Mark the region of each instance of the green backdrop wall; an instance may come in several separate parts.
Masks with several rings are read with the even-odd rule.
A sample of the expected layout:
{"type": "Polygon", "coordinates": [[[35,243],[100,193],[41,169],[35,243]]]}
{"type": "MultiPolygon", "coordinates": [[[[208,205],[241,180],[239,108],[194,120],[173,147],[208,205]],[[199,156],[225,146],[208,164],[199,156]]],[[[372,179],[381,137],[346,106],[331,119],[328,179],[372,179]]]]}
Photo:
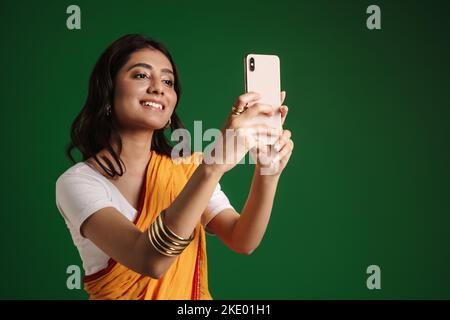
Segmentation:
{"type": "MultiPolygon", "coordinates": [[[[261,246],[249,257],[236,255],[213,237],[208,238],[210,291],[216,299],[381,299],[450,298],[450,148],[450,93],[450,6],[448,1],[285,1],[57,1],[38,1],[4,0],[0,2],[1,62],[1,193],[2,201],[1,228],[0,299],[87,299],[83,290],[68,290],[66,268],[70,265],[81,265],[81,260],[55,204],[55,180],[71,165],[64,155],[70,125],[86,99],[88,77],[97,58],[112,41],[127,33],[142,33],[162,41],[171,51],[179,67],[184,91],[178,113],[191,130],[194,120],[202,120],[204,128],[221,127],[234,99],[243,92],[243,55],[248,52],[279,54],[281,60],[282,86],[287,92],[288,118],[285,126],[292,131],[296,149],[281,179],[269,227],[261,246]],[[373,3],[381,7],[382,30],[368,30],[366,8],[373,3]],[[66,9],[71,3],[81,7],[81,30],[68,30],[66,9]],[[381,267],[381,290],[368,290],[366,268],[373,264],[381,267]]],[[[244,203],[252,176],[252,166],[239,166],[222,179],[222,186],[236,208],[240,209],[244,203]]]]}

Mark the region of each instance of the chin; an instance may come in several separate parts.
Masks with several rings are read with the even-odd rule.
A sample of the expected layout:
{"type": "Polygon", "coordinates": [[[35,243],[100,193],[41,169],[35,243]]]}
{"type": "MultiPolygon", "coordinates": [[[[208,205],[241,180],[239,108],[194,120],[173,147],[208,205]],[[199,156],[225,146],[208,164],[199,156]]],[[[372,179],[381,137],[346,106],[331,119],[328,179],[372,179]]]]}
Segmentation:
{"type": "Polygon", "coordinates": [[[164,124],[159,121],[147,121],[144,126],[149,129],[154,130],[159,130],[164,128],[166,124],[165,122],[164,124]]]}

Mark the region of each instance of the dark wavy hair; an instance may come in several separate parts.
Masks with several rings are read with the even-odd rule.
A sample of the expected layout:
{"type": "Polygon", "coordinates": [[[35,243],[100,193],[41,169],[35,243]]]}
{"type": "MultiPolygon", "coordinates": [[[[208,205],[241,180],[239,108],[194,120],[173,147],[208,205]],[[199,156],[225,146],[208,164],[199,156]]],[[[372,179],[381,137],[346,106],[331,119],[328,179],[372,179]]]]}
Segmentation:
{"type": "MultiPolygon", "coordinates": [[[[114,111],[114,101],[115,79],[118,72],[127,62],[131,54],[139,50],[147,48],[158,50],[164,54],[171,62],[175,79],[174,88],[177,95],[177,103],[171,118],[170,129],[185,128],[175,111],[181,97],[181,86],[177,68],[171,55],[164,45],[143,35],[135,34],[130,34],[122,37],[111,44],[102,54],[96,63],[90,77],[87,99],[82,109],[71,125],[70,141],[66,148],[66,156],[75,164],[72,152],[76,148],[81,152],[83,161],[92,157],[110,177],[122,176],[126,169],[124,164],[120,157],[122,149],[122,142],[117,129],[117,122],[113,111],[109,117],[106,110],[109,104],[114,111]],[[107,150],[111,155],[119,168],[118,172],[112,162],[104,156],[100,157],[107,165],[108,169],[100,162],[96,154],[103,149],[107,150]],[[112,148],[111,139],[117,141],[118,153],[112,148]]],[[[160,154],[170,156],[172,147],[164,133],[164,128],[154,131],[150,149],[160,154]]]]}

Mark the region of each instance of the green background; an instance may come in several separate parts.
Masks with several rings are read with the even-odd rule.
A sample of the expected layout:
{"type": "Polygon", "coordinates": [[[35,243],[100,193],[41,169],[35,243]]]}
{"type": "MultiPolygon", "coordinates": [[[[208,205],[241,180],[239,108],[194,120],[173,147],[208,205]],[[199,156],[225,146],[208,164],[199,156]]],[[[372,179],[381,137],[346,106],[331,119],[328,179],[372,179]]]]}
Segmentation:
{"type": "MultiPolygon", "coordinates": [[[[71,264],[81,265],[81,260],[55,204],[55,181],[70,165],[63,152],[69,137],[69,127],[85,101],[89,74],[102,51],[114,40],[127,33],[142,33],[166,43],[179,68],[184,91],[178,111],[187,126],[193,128],[193,120],[203,120],[203,128],[220,127],[236,97],[243,92],[243,57],[246,52],[278,54],[281,60],[282,86],[287,92],[288,118],[285,125],[293,132],[295,150],[280,182],[270,224],[261,246],[249,257],[236,255],[213,237],[208,238],[210,291],[215,299],[381,299],[450,298],[450,154],[449,149],[450,121],[450,6],[448,1],[166,1],[32,1],[2,0],[0,6],[1,60],[1,195],[2,199],[1,230],[0,299],[87,299],[84,290],[68,290],[66,268],[71,264]],[[371,31],[366,28],[366,8],[371,4],[380,5],[382,13],[382,30],[371,31]],[[66,9],[72,3],[81,7],[81,30],[68,31],[66,9]],[[368,290],[366,268],[373,263],[381,268],[381,290],[368,290]]],[[[222,186],[237,210],[242,208],[251,182],[252,166],[237,166],[221,180],[222,186]]]]}

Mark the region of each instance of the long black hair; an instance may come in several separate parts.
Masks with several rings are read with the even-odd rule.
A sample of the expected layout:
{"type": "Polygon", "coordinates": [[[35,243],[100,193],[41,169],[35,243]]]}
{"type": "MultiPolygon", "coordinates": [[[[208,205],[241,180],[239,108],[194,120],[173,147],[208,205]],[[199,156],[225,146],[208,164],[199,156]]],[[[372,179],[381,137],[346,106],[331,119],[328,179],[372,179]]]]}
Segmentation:
{"type": "MultiPolygon", "coordinates": [[[[171,118],[170,128],[173,130],[184,127],[181,121],[175,112],[181,96],[181,88],[178,71],[171,55],[164,45],[143,35],[135,34],[130,34],[122,37],[111,44],[102,54],[96,63],[90,77],[88,95],[85,104],[71,126],[71,140],[66,148],[66,154],[72,163],[76,163],[72,155],[73,149],[76,148],[81,152],[83,161],[92,157],[110,177],[122,176],[126,169],[124,164],[120,157],[122,146],[122,142],[117,129],[117,123],[114,115],[108,116],[108,108],[114,109],[113,100],[114,102],[115,77],[122,66],[126,64],[131,54],[141,49],[148,48],[157,50],[163,53],[171,62],[175,79],[174,87],[178,100],[171,118]],[[101,157],[107,165],[108,169],[98,160],[97,153],[105,148],[111,155],[119,168],[118,172],[110,160],[104,156],[101,157]],[[118,153],[114,150],[111,144],[112,140],[117,141],[118,153]]],[[[164,128],[154,131],[151,144],[151,149],[160,154],[171,156],[172,147],[164,134],[164,128]]]]}

